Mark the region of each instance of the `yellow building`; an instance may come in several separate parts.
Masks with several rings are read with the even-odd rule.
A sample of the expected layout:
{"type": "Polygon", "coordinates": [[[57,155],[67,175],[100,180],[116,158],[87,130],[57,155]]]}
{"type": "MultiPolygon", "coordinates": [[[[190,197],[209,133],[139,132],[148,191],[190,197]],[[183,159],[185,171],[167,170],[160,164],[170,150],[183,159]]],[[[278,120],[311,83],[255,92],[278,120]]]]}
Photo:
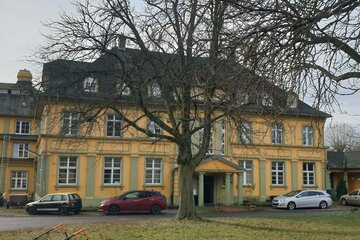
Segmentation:
{"type": "Polygon", "coordinates": [[[31,197],[35,189],[35,170],[36,144],[38,137],[38,128],[34,116],[35,103],[31,81],[32,77],[30,72],[26,70],[20,70],[17,76],[18,80],[16,84],[4,83],[0,83],[0,100],[1,104],[0,111],[0,161],[0,192],[4,192],[6,197],[16,194],[24,194],[31,197]]]}
{"type": "MultiPolygon", "coordinates": [[[[59,60],[44,64],[43,79],[45,95],[38,101],[36,117],[41,123],[37,151],[39,156],[37,162],[36,195],[41,196],[50,192],[76,191],[83,199],[84,205],[95,206],[103,199],[134,189],[144,189],[157,190],[166,196],[169,204],[177,205],[179,201],[179,183],[178,170],[176,162],[177,148],[175,144],[168,141],[151,138],[131,127],[124,127],[124,121],[112,110],[98,112],[98,120],[84,119],[81,113],[89,103],[94,106],[114,90],[114,84],[103,84],[112,80],[111,75],[103,72],[100,60],[90,63],[59,60]],[[102,69],[102,75],[94,74],[98,69],[102,69]],[[59,95],[59,89],[64,93],[59,95]]],[[[196,204],[201,206],[207,204],[241,204],[244,199],[266,201],[277,195],[297,189],[323,189],[327,188],[324,140],[324,125],[328,114],[316,110],[304,103],[292,93],[288,110],[282,114],[248,111],[242,118],[247,120],[238,124],[226,118],[213,123],[211,143],[206,157],[197,168],[193,181],[193,191],[196,204]]],[[[141,112],[130,102],[131,92],[122,86],[121,91],[123,107],[132,118],[139,118],[139,125],[153,132],[161,131],[158,125],[140,116],[141,112]]],[[[264,99],[258,100],[247,105],[264,104],[264,99]]],[[[152,87],[154,95],[158,94],[159,89],[152,87]]],[[[267,97],[267,107],[274,102],[267,97]]]]}

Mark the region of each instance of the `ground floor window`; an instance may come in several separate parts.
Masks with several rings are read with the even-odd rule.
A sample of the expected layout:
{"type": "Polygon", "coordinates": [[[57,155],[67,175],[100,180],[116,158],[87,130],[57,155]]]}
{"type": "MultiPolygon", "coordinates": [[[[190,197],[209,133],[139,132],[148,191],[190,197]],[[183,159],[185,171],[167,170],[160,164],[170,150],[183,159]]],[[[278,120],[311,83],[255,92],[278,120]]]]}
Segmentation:
{"type": "Polygon", "coordinates": [[[285,163],[283,162],[279,162],[275,161],[273,162],[272,163],[272,168],[271,172],[272,176],[272,185],[284,185],[284,179],[285,163]]]}
{"type": "Polygon", "coordinates": [[[145,183],[148,184],[161,184],[162,168],[162,159],[160,158],[147,158],[146,161],[146,176],[145,183]]]}
{"type": "Polygon", "coordinates": [[[24,171],[14,171],[12,172],[11,173],[11,189],[19,190],[23,190],[27,189],[28,179],[28,172],[24,171]]]}
{"type": "Polygon", "coordinates": [[[104,179],[103,183],[107,185],[108,184],[117,184],[117,185],[121,183],[121,158],[119,157],[105,157],[104,162],[104,179]]]}
{"type": "Polygon", "coordinates": [[[252,160],[241,160],[239,161],[240,167],[244,170],[243,177],[243,185],[252,185],[253,183],[253,165],[252,160]]]}
{"type": "Polygon", "coordinates": [[[303,163],[303,185],[306,186],[315,186],[315,163],[303,163]]]}
{"type": "Polygon", "coordinates": [[[77,183],[78,165],[78,158],[76,157],[60,157],[59,163],[58,178],[58,184],[63,185],[72,185],[77,183]]]}

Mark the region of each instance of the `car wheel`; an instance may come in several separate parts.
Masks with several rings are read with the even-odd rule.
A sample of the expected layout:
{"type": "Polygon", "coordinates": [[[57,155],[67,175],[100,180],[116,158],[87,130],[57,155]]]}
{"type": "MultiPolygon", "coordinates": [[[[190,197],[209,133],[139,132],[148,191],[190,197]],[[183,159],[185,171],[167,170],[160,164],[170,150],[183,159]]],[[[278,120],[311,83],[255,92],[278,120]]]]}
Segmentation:
{"type": "Polygon", "coordinates": [[[109,207],[108,212],[110,215],[115,215],[119,214],[119,207],[115,205],[113,205],[109,207]]]}
{"type": "Polygon", "coordinates": [[[290,210],[294,210],[296,208],[296,204],[293,202],[289,202],[287,206],[288,209],[290,210]]]}
{"type": "Polygon", "coordinates": [[[65,208],[61,208],[60,207],[59,212],[61,215],[66,216],[68,214],[68,210],[65,208]]]}
{"type": "Polygon", "coordinates": [[[321,209],[325,209],[329,206],[328,205],[326,201],[321,201],[319,205],[319,208],[321,209]]]}
{"type": "Polygon", "coordinates": [[[342,205],[346,206],[347,204],[347,202],[345,198],[341,199],[341,205],[342,205]]]}
{"type": "Polygon", "coordinates": [[[154,205],[153,207],[152,205],[151,212],[153,214],[160,214],[161,212],[161,207],[158,205],[154,205]]]}
{"type": "Polygon", "coordinates": [[[27,210],[27,212],[31,215],[37,214],[36,213],[37,211],[35,207],[31,206],[33,207],[29,207],[27,210]]]}

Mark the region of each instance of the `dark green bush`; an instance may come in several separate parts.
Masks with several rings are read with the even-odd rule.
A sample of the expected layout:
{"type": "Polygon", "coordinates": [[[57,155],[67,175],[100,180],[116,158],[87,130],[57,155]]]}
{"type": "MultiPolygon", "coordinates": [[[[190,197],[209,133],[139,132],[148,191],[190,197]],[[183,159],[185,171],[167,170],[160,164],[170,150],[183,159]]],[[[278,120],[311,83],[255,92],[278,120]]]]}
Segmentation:
{"type": "Polygon", "coordinates": [[[343,195],[348,193],[347,187],[346,186],[346,182],[345,180],[341,180],[338,185],[336,189],[337,195],[339,197],[343,195]]]}

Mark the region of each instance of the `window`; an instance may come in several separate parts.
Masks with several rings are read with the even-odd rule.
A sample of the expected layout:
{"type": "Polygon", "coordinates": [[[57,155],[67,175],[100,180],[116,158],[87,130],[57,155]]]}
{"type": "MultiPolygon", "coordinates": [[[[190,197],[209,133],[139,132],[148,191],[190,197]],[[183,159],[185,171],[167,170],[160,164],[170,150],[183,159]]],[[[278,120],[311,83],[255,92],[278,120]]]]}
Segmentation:
{"type": "MultiPolygon", "coordinates": [[[[161,134],[162,131],[161,130],[160,126],[156,123],[150,120],[148,127],[148,131],[153,134],[161,134]]],[[[155,136],[149,136],[152,138],[158,138],[155,136]]]]}
{"type": "Polygon", "coordinates": [[[130,89],[127,85],[123,84],[122,83],[120,89],[120,93],[121,95],[125,95],[127,96],[131,95],[131,91],[130,89]]]}
{"type": "Polygon", "coordinates": [[[271,138],[272,144],[282,144],[283,142],[283,128],[282,124],[273,124],[271,128],[271,138]]]}
{"type": "Polygon", "coordinates": [[[285,166],[284,162],[272,162],[272,185],[284,185],[284,171],[285,166]]]}
{"type": "Polygon", "coordinates": [[[161,184],[162,168],[162,159],[156,158],[149,158],[147,159],[146,160],[146,176],[145,183],[148,184],[161,184]]]}
{"type": "MultiPolygon", "coordinates": [[[[213,131],[211,127],[210,132],[209,145],[208,147],[207,154],[213,154],[213,131]]],[[[202,129],[199,130],[199,132],[200,138],[199,136],[200,141],[199,145],[201,145],[201,141],[203,141],[204,131],[203,127],[202,129]]]]}
{"type": "Polygon", "coordinates": [[[13,147],[13,157],[16,158],[28,158],[29,156],[28,152],[29,146],[29,144],[25,143],[15,143],[13,147]]]}
{"type": "Polygon", "coordinates": [[[58,178],[58,184],[63,185],[67,185],[76,184],[77,182],[77,174],[78,162],[78,158],[76,157],[60,157],[59,165],[58,178]]]}
{"type": "Polygon", "coordinates": [[[106,184],[115,184],[119,185],[121,182],[121,158],[117,157],[105,157],[104,164],[104,179],[103,183],[106,184]]]}
{"type": "Polygon", "coordinates": [[[297,95],[293,93],[289,93],[287,97],[287,106],[290,108],[296,108],[297,106],[297,95]]]}
{"type": "Polygon", "coordinates": [[[303,185],[306,186],[315,186],[315,163],[303,163],[303,185]]]}
{"type": "Polygon", "coordinates": [[[247,94],[243,92],[237,92],[235,95],[235,101],[234,101],[236,105],[237,106],[241,106],[248,103],[249,101],[249,99],[248,94],[247,94]]]}
{"type": "Polygon", "coordinates": [[[160,97],[161,95],[161,90],[159,84],[155,83],[153,83],[150,85],[149,92],[149,96],[154,97],[160,97]]]}
{"type": "Polygon", "coordinates": [[[93,77],[88,77],[84,79],[84,91],[89,92],[97,92],[98,90],[98,86],[97,79],[96,79],[93,77]]]}
{"type": "Polygon", "coordinates": [[[121,119],[120,115],[116,114],[108,114],[106,115],[107,121],[107,127],[106,136],[113,137],[117,137],[121,136],[122,119],[121,119]]]}
{"type": "Polygon", "coordinates": [[[313,144],[313,127],[311,126],[303,126],[302,137],[303,135],[303,145],[308,146],[312,146],[313,144]]]}
{"type": "Polygon", "coordinates": [[[23,190],[27,189],[28,176],[28,172],[24,171],[14,171],[12,172],[11,173],[11,189],[16,190],[23,190]]]}
{"type": "Polygon", "coordinates": [[[245,171],[243,174],[243,185],[252,185],[253,183],[253,165],[252,160],[240,160],[239,163],[240,167],[245,171]]]}
{"type": "Polygon", "coordinates": [[[15,130],[16,134],[29,135],[30,133],[30,122],[28,121],[17,121],[16,124],[16,128],[15,130]]]}
{"type": "Polygon", "coordinates": [[[220,124],[221,124],[220,142],[220,148],[221,146],[220,153],[224,155],[225,153],[225,129],[226,131],[225,127],[225,123],[224,120],[221,120],[220,124]]]}
{"type": "Polygon", "coordinates": [[[262,98],[262,105],[265,106],[272,106],[273,104],[272,96],[268,94],[265,93],[262,98]]]}
{"type": "Polygon", "coordinates": [[[64,112],[63,115],[63,120],[62,133],[65,135],[69,135],[69,136],[78,134],[79,122],[79,113],[71,112],[64,112]]]}
{"type": "Polygon", "coordinates": [[[240,143],[244,144],[248,144],[252,142],[252,123],[250,122],[243,122],[239,123],[239,130],[238,128],[239,134],[239,139],[240,143]]]}

